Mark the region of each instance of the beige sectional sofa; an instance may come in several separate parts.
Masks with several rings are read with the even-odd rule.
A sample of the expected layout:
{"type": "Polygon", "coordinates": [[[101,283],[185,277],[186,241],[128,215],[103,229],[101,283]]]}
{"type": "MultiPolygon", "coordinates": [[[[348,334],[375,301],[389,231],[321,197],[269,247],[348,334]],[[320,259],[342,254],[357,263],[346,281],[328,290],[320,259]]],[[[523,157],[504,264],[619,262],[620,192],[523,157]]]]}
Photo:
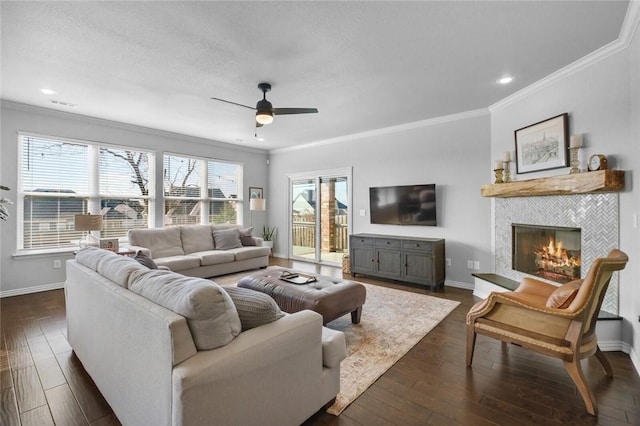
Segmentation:
{"type": "Polygon", "coordinates": [[[75,353],[122,424],[129,426],[145,425],[299,425],[338,394],[340,386],[340,364],[346,355],[344,334],[322,327],[322,316],[310,310],[284,315],[270,299],[278,313],[262,325],[253,324],[245,331],[245,313],[235,297],[210,280],[183,276],[174,272],[148,269],[131,258],[95,248],[86,248],[79,251],[75,259],[67,261],[67,279],[65,287],[68,339],[75,353]]]}
{"type": "Polygon", "coordinates": [[[184,225],[154,229],[133,229],[128,231],[128,238],[130,246],[134,249],[140,249],[158,265],[167,267],[171,270],[188,276],[205,277],[212,277],[247,270],[268,267],[270,248],[262,245],[262,239],[257,237],[247,238],[251,228],[247,229],[240,225],[184,225]],[[242,245],[243,241],[250,243],[252,239],[255,245],[242,245]]]}

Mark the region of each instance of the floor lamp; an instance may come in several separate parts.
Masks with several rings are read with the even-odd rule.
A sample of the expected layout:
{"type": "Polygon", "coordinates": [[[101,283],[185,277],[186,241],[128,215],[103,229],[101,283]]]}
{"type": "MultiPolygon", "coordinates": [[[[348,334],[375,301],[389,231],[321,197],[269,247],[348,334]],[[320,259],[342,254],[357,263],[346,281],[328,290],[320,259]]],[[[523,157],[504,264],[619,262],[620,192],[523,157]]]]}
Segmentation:
{"type": "Polygon", "coordinates": [[[77,231],[88,231],[86,239],[80,241],[79,245],[82,247],[87,246],[99,246],[99,242],[97,238],[91,234],[91,231],[100,231],[102,228],[102,215],[83,214],[79,214],[74,216],[74,229],[77,231]]]}
{"type": "Polygon", "coordinates": [[[251,198],[250,201],[250,222],[251,226],[253,226],[252,221],[252,217],[253,211],[265,211],[266,209],[266,200],[262,198],[251,198]]]}

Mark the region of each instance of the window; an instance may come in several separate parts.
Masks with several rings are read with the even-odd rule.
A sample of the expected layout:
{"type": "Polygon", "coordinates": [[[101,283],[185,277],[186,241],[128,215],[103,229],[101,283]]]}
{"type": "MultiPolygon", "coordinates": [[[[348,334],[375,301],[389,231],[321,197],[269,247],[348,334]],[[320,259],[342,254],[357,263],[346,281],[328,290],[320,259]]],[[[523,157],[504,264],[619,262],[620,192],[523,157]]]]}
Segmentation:
{"type": "Polygon", "coordinates": [[[74,230],[74,218],[76,214],[101,214],[103,218],[102,238],[118,238],[125,237],[128,229],[148,226],[148,216],[151,200],[149,196],[149,166],[152,162],[150,153],[131,149],[100,146],[79,141],[72,141],[25,135],[20,135],[21,157],[19,186],[20,218],[18,248],[26,250],[71,247],[77,246],[77,241],[84,237],[83,233],[74,230]]]}
{"type": "Polygon", "coordinates": [[[105,148],[100,148],[99,168],[100,172],[100,213],[103,217],[103,229],[100,235],[104,238],[117,238],[126,237],[128,229],[148,228],[149,200],[149,153],[123,149],[105,148]]]}
{"type": "Polygon", "coordinates": [[[164,221],[165,225],[173,225],[191,223],[238,223],[241,219],[240,213],[242,201],[239,196],[242,186],[242,166],[238,164],[173,155],[164,155],[164,181],[165,217],[164,221]],[[208,214],[202,214],[203,209],[208,214]]]}

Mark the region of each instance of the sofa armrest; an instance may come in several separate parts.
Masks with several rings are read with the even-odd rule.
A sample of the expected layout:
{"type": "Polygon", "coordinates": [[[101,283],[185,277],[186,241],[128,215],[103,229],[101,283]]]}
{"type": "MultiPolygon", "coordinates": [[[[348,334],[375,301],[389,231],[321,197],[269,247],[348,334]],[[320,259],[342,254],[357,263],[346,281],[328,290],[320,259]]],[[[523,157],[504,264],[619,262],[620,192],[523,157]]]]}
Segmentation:
{"type": "Polygon", "coordinates": [[[264,245],[263,242],[264,241],[263,238],[259,237],[253,237],[255,241],[257,247],[258,246],[262,246],[264,245]]]}
{"type": "Polygon", "coordinates": [[[346,342],[344,333],[324,327],[323,328],[322,333],[323,365],[330,368],[339,367],[341,362],[347,357],[346,347],[346,342]]]}
{"type": "Polygon", "coordinates": [[[314,312],[306,310],[284,317],[271,323],[243,332],[230,343],[222,347],[207,351],[201,351],[173,368],[174,411],[173,424],[207,424],[214,417],[217,424],[263,424],[266,418],[273,424],[300,424],[327,402],[322,395],[324,376],[322,361],[322,317],[314,312]]]}
{"type": "Polygon", "coordinates": [[[137,253],[140,251],[145,255],[149,257],[150,258],[152,258],[152,254],[150,249],[140,246],[131,245],[127,245],[126,248],[134,251],[137,253]]]}

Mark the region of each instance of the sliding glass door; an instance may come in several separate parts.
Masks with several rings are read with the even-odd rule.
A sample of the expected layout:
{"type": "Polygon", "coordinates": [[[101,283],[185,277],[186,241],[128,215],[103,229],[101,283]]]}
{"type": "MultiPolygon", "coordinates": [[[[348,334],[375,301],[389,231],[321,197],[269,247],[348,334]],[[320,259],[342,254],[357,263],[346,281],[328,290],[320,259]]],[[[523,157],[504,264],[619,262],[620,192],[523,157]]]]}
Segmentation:
{"type": "Polygon", "coordinates": [[[290,177],[290,194],[291,198],[290,211],[290,257],[320,263],[340,264],[344,254],[348,252],[348,240],[350,216],[350,193],[349,189],[351,169],[343,169],[338,171],[327,171],[320,173],[290,177]]]}

